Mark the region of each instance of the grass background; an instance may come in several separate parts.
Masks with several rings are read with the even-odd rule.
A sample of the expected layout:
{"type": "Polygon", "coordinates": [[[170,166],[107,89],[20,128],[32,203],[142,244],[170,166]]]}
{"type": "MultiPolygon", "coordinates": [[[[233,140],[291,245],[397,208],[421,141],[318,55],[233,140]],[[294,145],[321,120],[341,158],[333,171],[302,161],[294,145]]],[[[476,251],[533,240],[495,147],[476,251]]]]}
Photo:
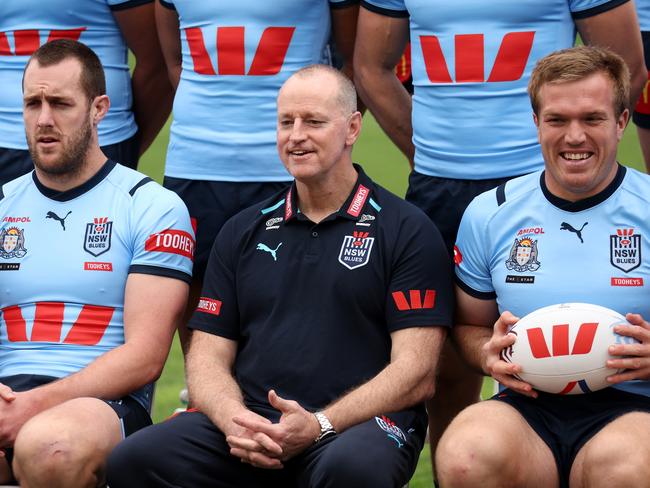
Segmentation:
{"type": "MultiPolygon", "coordinates": [[[[362,134],[354,149],[353,156],[355,162],[359,162],[373,179],[396,194],[403,197],[407,188],[408,166],[406,159],[386,137],[370,114],[365,114],[362,134]]],[[[159,422],[171,415],[175,408],[181,406],[178,397],[179,391],[184,385],[182,355],[177,341],[175,341],[163,373],[157,384],[153,413],[154,422],[159,422]]],[[[139,169],[158,181],[162,181],[165,156],[169,135],[169,122],[150,148],[141,159],[139,169]]],[[[643,166],[635,128],[631,124],[627,129],[622,143],[619,149],[619,161],[625,164],[642,170],[643,166]]],[[[428,445],[421,455],[417,470],[410,484],[410,488],[432,487],[432,474],[428,445]]],[[[483,398],[490,396],[492,387],[491,381],[485,380],[483,398]]]]}

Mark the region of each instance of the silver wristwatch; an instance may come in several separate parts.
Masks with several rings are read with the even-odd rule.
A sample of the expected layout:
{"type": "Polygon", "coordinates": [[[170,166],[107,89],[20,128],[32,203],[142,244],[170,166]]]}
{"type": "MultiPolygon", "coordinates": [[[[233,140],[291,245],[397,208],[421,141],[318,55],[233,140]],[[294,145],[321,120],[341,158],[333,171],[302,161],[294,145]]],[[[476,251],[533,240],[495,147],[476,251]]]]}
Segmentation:
{"type": "Polygon", "coordinates": [[[331,435],[335,435],[336,432],[331,423],[323,411],[319,411],[314,414],[320,426],[320,433],[316,438],[314,442],[317,443],[321,441],[325,438],[331,435]]]}

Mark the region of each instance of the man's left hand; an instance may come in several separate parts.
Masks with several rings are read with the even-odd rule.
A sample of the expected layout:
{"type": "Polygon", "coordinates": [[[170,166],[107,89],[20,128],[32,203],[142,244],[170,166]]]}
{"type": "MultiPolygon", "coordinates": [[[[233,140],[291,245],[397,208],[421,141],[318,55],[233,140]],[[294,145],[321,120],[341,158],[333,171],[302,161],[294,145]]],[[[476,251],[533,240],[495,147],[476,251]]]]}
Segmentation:
{"type": "Polygon", "coordinates": [[[613,384],[633,380],[646,380],[650,379],[650,323],[644,320],[641,315],[628,313],[626,316],[627,321],[633,325],[618,325],[614,327],[614,331],[619,335],[629,337],[636,339],[639,343],[621,344],[611,345],[608,350],[611,355],[616,356],[629,356],[616,359],[611,359],[607,361],[607,367],[614,369],[625,370],[620,373],[608,377],[608,381],[613,384]]]}
{"type": "Polygon", "coordinates": [[[12,447],[19,431],[26,422],[42,410],[41,402],[37,388],[29,391],[13,393],[13,400],[0,402],[0,447],[12,447]]]}
{"type": "Polygon", "coordinates": [[[266,424],[262,422],[238,417],[233,417],[233,422],[252,431],[260,432],[265,434],[282,447],[282,461],[286,461],[303,451],[312,444],[321,431],[318,421],[312,413],[304,409],[298,402],[284,399],[277,395],[273,389],[268,394],[269,403],[283,414],[277,424],[266,424]]]}

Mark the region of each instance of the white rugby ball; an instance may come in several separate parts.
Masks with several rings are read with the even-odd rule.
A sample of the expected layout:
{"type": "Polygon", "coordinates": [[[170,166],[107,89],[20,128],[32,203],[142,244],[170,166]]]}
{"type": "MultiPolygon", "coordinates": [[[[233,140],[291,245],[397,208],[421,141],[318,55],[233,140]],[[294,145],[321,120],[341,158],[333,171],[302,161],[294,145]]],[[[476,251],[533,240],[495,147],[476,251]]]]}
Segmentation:
{"type": "Polygon", "coordinates": [[[606,367],[606,361],[613,357],[608,352],[608,347],[617,343],[634,343],[635,339],[619,335],[613,331],[613,326],[621,324],[629,324],[624,316],[613,310],[597,305],[582,303],[566,303],[544,307],[528,314],[511,327],[510,332],[516,334],[516,343],[502,351],[501,356],[505,361],[521,365],[522,371],[517,376],[522,380],[529,383],[537,390],[558,394],[578,394],[592,392],[610,386],[606,379],[609,375],[616,374],[617,370],[606,367]]]}

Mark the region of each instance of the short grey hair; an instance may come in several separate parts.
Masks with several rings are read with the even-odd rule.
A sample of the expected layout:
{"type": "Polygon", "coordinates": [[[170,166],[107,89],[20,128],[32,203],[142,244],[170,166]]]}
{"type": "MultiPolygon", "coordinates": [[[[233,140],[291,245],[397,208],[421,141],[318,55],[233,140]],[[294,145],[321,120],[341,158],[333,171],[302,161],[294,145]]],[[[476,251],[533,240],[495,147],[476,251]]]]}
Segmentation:
{"type": "Polygon", "coordinates": [[[291,75],[289,79],[295,77],[306,78],[321,73],[327,73],[331,75],[336,79],[338,86],[336,97],[337,104],[345,115],[349,115],[357,111],[357,94],[354,85],[350,79],[337,69],[325,64],[313,64],[302,68],[291,75]]]}

